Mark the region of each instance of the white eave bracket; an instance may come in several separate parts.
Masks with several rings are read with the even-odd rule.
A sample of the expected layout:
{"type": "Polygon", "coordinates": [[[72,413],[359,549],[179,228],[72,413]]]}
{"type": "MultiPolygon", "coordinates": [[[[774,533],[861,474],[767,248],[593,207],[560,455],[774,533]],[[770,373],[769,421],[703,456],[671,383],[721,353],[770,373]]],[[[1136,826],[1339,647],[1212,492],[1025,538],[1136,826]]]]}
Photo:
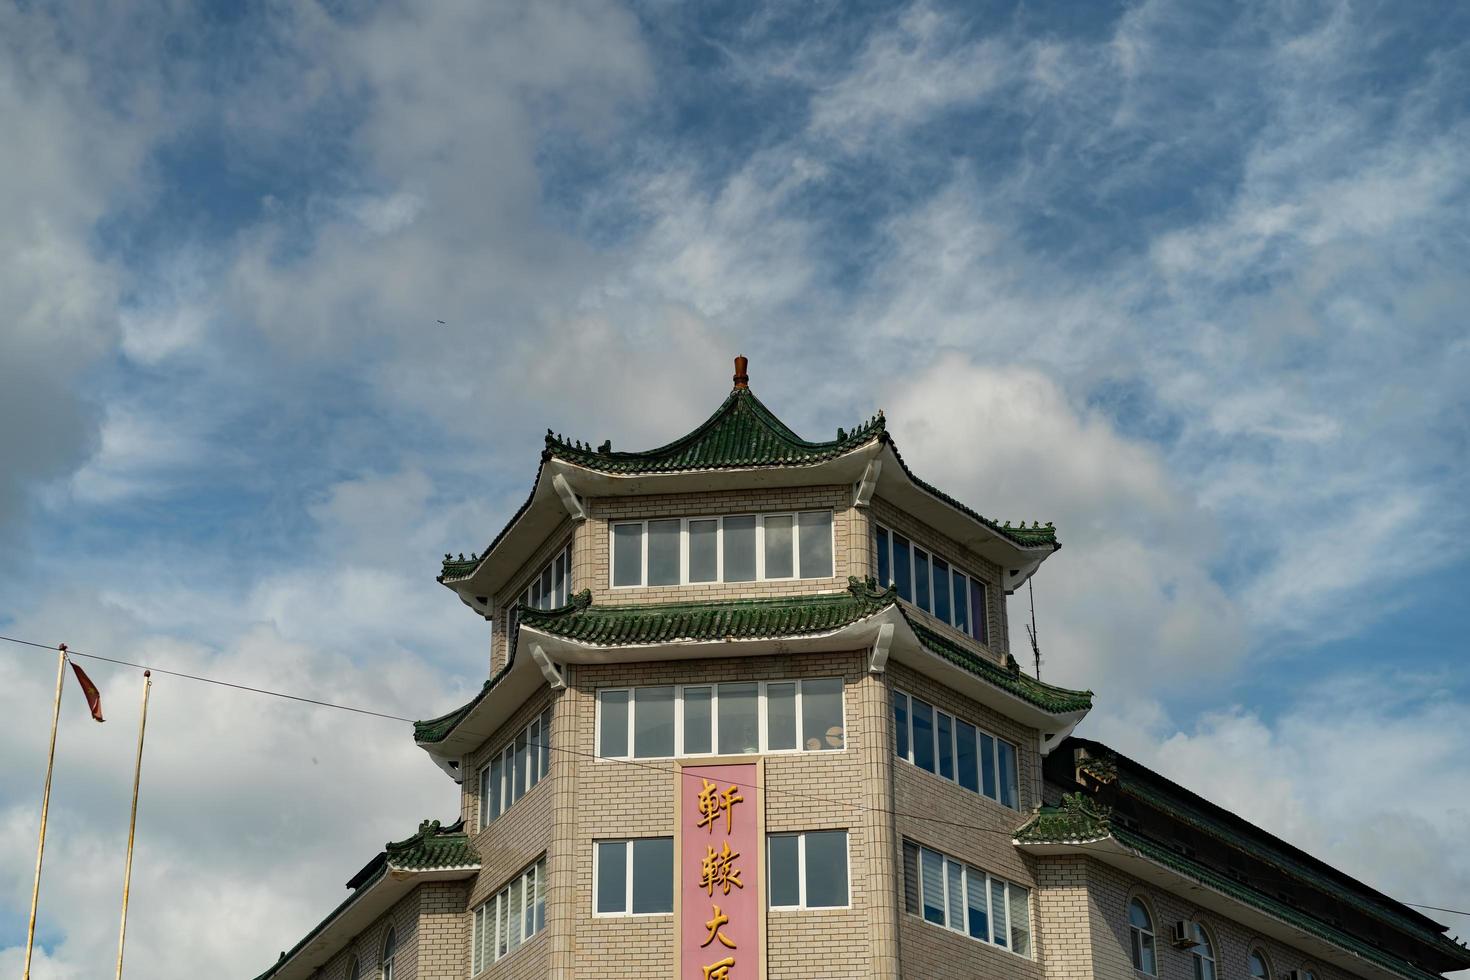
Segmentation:
{"type": "Polygon", "coordinates": [[[877,486],[882,467],[882,461],[878,458],[872,458],[868,463],[861,480],[854,486],[853,497],[853,507],[868,507],[877,486]]]}
{"type": "Polygon", "coordinates": [[[560,498],[569,515],[575,520],[584,521],[587,516],[581,500],[576,494],[563,474],[558,473],[553,475],[552,484],[554,489],[560,498]]]}
{"type": "Polygon", "coordinates": [[[531,648],[532,658],[547,681],[550,688],[554,691],[564,690],[566,685],[561,673],[538,643],[531,648]]]}
{"type": "Polygon", "coordinates": [[[894,634],[894,623],[881,623],[870,654],[869,672],[873,674],[882,674],[885,670],[894,634]]]}

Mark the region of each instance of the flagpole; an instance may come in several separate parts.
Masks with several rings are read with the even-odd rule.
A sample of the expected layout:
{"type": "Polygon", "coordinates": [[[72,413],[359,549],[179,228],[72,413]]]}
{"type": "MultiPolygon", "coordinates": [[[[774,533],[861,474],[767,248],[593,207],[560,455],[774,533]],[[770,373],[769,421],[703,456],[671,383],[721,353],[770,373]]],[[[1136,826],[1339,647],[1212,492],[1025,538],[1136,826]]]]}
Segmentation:
{"type": "Polygon", "coordinates": [[[50,794],[54,761],[54,757],[66,661],[66,644],[61,644],[58,649],[58,676],[55,695],[47,766],[43,794],[36,866],[28,928],[22,980],[29,980],[35,931],[42,866],[46,836],[50,794]]]}
{"type": "Polygon", "coordinates": [[[116,980],[121,980],[122,976],[124,948],[130,888],[130,883],[142,759],[149,693],[151,688],[151,671],[144,670],[145,683],[142,701],[135,769],[124,881],[120,932],[116,971],[116,980]]]}

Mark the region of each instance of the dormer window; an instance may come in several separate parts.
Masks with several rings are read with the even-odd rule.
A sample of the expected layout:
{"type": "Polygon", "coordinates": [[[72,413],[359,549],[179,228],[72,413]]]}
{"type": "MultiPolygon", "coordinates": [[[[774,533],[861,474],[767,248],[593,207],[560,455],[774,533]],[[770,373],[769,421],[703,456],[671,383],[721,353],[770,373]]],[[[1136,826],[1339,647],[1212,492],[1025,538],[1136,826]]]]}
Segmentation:
{"type": "Polygon", "coordinates": [[[900,598],[933,615],[945,623],[983,643],[988,643],[988,626],[985,583],[966,573],[899,533],[881,525],[875,525],[875,550],[879,585],[894,585],[900,598]]]}
{"type": "Polygon", "coordinates": [[[616,588],[831,578],[834,574],[832,511],[817,511],[688,518],[674,518],[616,522],[611,525],[611,585],[616,588]]]}

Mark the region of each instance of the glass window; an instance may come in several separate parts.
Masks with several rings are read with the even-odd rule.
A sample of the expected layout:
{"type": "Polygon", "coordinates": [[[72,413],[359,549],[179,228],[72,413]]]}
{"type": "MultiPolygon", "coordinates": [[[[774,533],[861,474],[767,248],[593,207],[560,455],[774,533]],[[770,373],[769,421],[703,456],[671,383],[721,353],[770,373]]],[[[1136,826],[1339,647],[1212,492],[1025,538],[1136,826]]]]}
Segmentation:
{"type": "Polygon", "coordinates": [[[684,754],[706,754],[712,752],[712,687],[686,687],[683,691],[683,714],[684,718],[683,749],[684,754]]]}
{"type": "Polygon", "coordinates": [[[965,906],[964,893],[963,870],[962,866],[952,861],[945,861],[946,870],[948,927],[957,931],[963,931],[964,925],[960,913],[965,906]]]}
{"type": "Polygon", "coordinates": [[[805,908],[844,907],[848,905],[848,860],[847,833],[844,829],[804,833],[805,908]]]}
{"type": "Polygon", "coordinates": [[[956,720],[956,754],[957,782],[964,788],[976,793],[980,793],[977,747],[977,733],[975,727],[961,720],[956,720]]]}
{"type": "Polygon", "coordinates": [[[504,956],[508,952],[509,922],[509,905],[507,893],[503,892],[497,898],[497,903],[498,939],[496,957],[504,956]]]}
{"type": "Polygon", "coordinates": [[[1016,808],[1018,792],[1015,748],[1008,742],[997,740],[999,764],[1000,791],[999,802],[1008,807],[1016,808]]]}
{"type": "Polygon", "coordinates": [[[843,683],[841,678],[803,679],[801,686],[802,738],[805,749],[825,751],[843,749],[845,740],[842,699],[843,683]]]}
{"type": "Polygon", "coordinates": [[[536,887],[534,917],[535,927],[534,931],[538,933],[545,928],[546,912],[546,897],[547,887],[545,858],[544,857],[536,864],[536,887]]]}
{"type": "Polygon", "coordinates": [[[943,856],[926,848],[921,850],[921,888],[923,903],[923,916],[926,921],[941,925],[946,925],[943,856]]]}
{"type": "Polygon", "coordinates": [[[986,875],[974,868],[968,868],[966,873],[967,881],[967,932],[972,938],[989,941],[990,933],[987,896],[986,875]]]}
{"type": "Polygon", "coordinates": [[[382,980],[392,980],[395,974],[396,958],[396,931],[390,927],[384,942],[381,971],[382,980]]]}
{"type": "Polygon", "coordinates": [[[755,580],[756,576],[756,518],[752,516],[724,517],[723,524],[723,582],[742,582],[755,580]]]}
{"type": "Polygon", "coordinates": [[[933,711],[930,705],[915,698],[912,702],[913,761],[916,766],[930,772],[935,772],[934,752],[933,711]]]}
{"type": "Polygon", "coordinates": [[[932,608],[930,586],[930,566],[928,553],[916,547],[914,551],[914,604],[928,612],[932,608]]]}
{"type": "Polygon", "coordinates": [[[832,511],[803,512],[797,516],[798,524],[800,578],[827,578],[833,576],[832,531],[832,511]]]}
{"type": "Polygon", "coordinates": [[[962,632],[969,633],[967,602],[967,578],[956,569],[951,576],[954,619],[954,625],[962,632]]]}
{"type": "Polygon", "coordinates": [[[527,734],[523,732],[517,736],[514,745],[515,752],[513,764],[514,768],[513,777],[513,798],[518,799],[524,794],[526,787],[525,779],[527,768],[527,734]]]}
{"type": "Polygon", "coordinates": [[[972,621],[971,635],[982,643],[988,643],[987,614],[985,590],[983,584],[973,579],[970,582],[972,621]]]}
{"type": "Polygon", "coordinates": [[[908,696],[896,691],[892,695],[894,718],[895,740],[895,750],[898,757],[906,760],[910,759],[909,721],[908,696]]]}
{"type": "Polygon", "coordinates": [[[1270,980],[1271,972],[1264,954],[1259,950],[1252,950],[1248,957],[1248,964],[1249,976],[1261,980],[1270,980]]]}
{"type": "Polygon", "coordinates": [[[549,772],[551,748],[551,734],[552,708],[548,707],[541,716],[540,773],[543,778],[547,776],[549,772]]]}
{"type": "Polygon", "coordinates": [[[633,914],[645,914],[671,912],[673,904],[674,870],[672,837],[633,840],[632,845],[633,859],[632,908],[633,914]]]}
{"type": "Polygon", "coordinates": [[[905,911],[915,915],[919,914],[919,847],[911,841],[905,840],[903,844],[903,882],[905,911]]]}
{"type": "Polygon", "coordinates": [[[526,873],[524,880],[523,916],[522,933],[524,937],[529,938],[535,933],[535,905],[537,874],[537,866],[532,866],[526,873]]]}
{"type": "Polygon", "coordinates": [[[552,570],[552,582],[553,600],[550,605],[555,608],[566,604],[567,597],[566,582],[566,563],[567,555],[565,551],[553,561],[552,570]]]}
{"type": "Polygon", "coordinates": [[[627,523],[613,525],[613,586],[636,586],[642,584],[642,542],[643,532],[642,525],[638,523],[627,523]]]}
{"type": "Polygon", "coordinates": [[[509,926],[509,936],[508,949],[515,950],[520,944],[522,936],[523,888],[523,881],[519,878],[511,882],[508,890],[509,926]]]}
{"type": "Polygon", "coordinates": [[[797,748],[796,682],[767,683],[767,750],[772,751],[792,750],[797,748]]]}
{"type": "Polygon", "coordinates": [[[1157,968],[1155,950],[1155,939],[1151,914],[1141,900],[1134,898],[1129,904],[1130,938],[1131,955],[1134,968],[1150,975],[1157,975],[1157,968]]]}
{"type": "Polygon", "coordinates": [[[800,903],[800,843],[798,835],[771,835],[768,840],[769,903],[773,907],[798,907],[800,903]]]}
{"type": "Polygon", "coordinates": [[[596,846],[596,868],[597,882],[595,911],[604,914],[623,913],[627,911],[627,865],[628,847],[625,841],[598,842],[596,846]]]}
{"type": "Polygon", "coordinates": [[[876,527],[876,554],[877,582],[881,588],[887,588],[893,581],[890,571],[889,536],[887,530],[882,527],[876,527]]]}
{"type": "Polygon", "coordinates": [[[348,975],[349,980],[361,980],[361,970],[360,961],[354,957],[348,975]]]}
{"type": "Polygon", "coordinates": [[[1008,906],[1010,930],[1010,945],[1013,952],[1023,956],[1030,956],[1030,945],[1031,933],[1029,911],[1029,890],[1014,883],[1008,883],[1008,906]]]}
{"type": "Polygon", "coordinates": [[[642,687],[634,689],[634,756],[639,758],[662,757],[672,757],[674,753],[674,687],[642,687]]]}
{"type": "Polygon", "coordinates": [[[599,757],[618,758],[628,756],[629,698],[629,690],[604,690],[599,693],[599,757]]]}
{"type": "Polygon", "coordinates": [[[718,743],[720,754],[744,754],[759,752],[759,685],[753,682],[747,683],[728,683],[718,685],[718,743]]]}
{"type": "Polygon", "coordinates": [[[892,537],[893,545],[893,574],[899,598],[910,601],[913,599],[909,546],[908,540],[895,533],[892,537]]]}
{"type": "Polygon", "coordinates": [[[681,521],[677,519],[649,521],[647,527],[647,560],[648,564],[647,585],[652,586],[679,584],[681,580],[680,558],[681,540],[681,521]]]}
{"type": "Polygon", "coordinates": [[[540,720],[539,716],[532,722],[528,732],[528,741],[527,745],[528,765],[527,788],[534,787],[540,778],[540,720]]]}
{"type": "Polygon", "coordinates": [[[716,518],[706,520],[690,520],[689,525],[689,582],[713,582],[718,580],[718,534],[719,522],[716,518]]]}
{"type": "Polygon", "coordinates": [[[982,768],[982,794],[993,799],[997,798],[994,752],[995,739],[991,735],[980,733],[980,752],[982,768]]]}
{"type": "Polygon", "coordinates": [[[539,592],[540,600],[538,604],[539,608],[547,609],[555,606],[553,587],[552,565],[548,565],[541,573],[539,579],[539,592]]]}
{"type": "Polygon", "coordinates": [[[952,622],[949,584],[950,580],[949,564],[937,556],[933,557],[933,579],[934,583],[933,604],[933,612],[936,617],[947,623],[952,622]]]}
{"type": "Polygon", "coordinates": [[[765,561],[764,578],[768,579],[793,578],[793,515],[769,515],[763,518],[764,534],[764,557],[765,561]]]}
{"type": "Polygon", "coordinates": [[[1195,980],[1216,980],[1215,963],[1215,956],[1212,942],[1207,931],[1199,922],[1191,923],[1191,928],[1194,940],[1194,944],[1191,949],[1195,980]]]}
{"type": "Polygon", "coordinates": [[[991,878],[991,896],[992,940],[996,945],[1007,946],[1006,883],[998,879],[991,878]]]}
{"type": "Polygon", "coordinates": [[[938,774],[944,778],[949,779],[954,779],[953,736],[953,718],[947,714],[937,711],[938,774]]]}

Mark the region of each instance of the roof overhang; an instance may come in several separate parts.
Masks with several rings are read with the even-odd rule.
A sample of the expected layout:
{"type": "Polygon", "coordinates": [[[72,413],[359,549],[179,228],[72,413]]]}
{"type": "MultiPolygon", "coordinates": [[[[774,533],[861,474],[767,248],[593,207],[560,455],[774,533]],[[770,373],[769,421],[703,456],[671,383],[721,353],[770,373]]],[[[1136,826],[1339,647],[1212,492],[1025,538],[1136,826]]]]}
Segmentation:
{"type": "Polygon", "coordinates": [[[655,644],[603,646],[571,640],[521,625],[516,640],[518,654],[500,678],[441,741],[419,743],[441,768],[458,780],[464,777],[455,767],[460,757],[476,750],[547,680],[528,651],[538,645],[547,657],[558,664],[605,664],[850,651],[872,648],[884,624],[893,626],[888,657],[1026,726],[1041,731],[1043,752],[1060,742],[1088,713],[1084,710],[1053,714],[995,685],[930,651],[920,641],[900,609],[894,604],[870,616],[829,632],[766,638],[670,641],[655,644]]]}
{"type": "Polygon", "coordinates": [[[477,866],[429,870],[395,870],[389,865],[340,906],[286,957],[256,980],[307,980],[354,938],[418,886],[427,882],[461,880],[474,876],[480,870],[477,866]]]}
{"type": "Polygon", "coordinates": [[[1335,965],[1353,974],[1376,980],[1403,980],[1404,974],[1392,971],[1254,906],[1157,862],[1109,835],[1088,841],[1060,843],[1016,843],[1018,849],[1037,856],[1058,855],[1084,855],[1148,883],[1162,890],[1185,898],[1193,905],[1232,920],[1261,935],[1269,937],[1307,953],[1311,958],[1335,965]]]}

